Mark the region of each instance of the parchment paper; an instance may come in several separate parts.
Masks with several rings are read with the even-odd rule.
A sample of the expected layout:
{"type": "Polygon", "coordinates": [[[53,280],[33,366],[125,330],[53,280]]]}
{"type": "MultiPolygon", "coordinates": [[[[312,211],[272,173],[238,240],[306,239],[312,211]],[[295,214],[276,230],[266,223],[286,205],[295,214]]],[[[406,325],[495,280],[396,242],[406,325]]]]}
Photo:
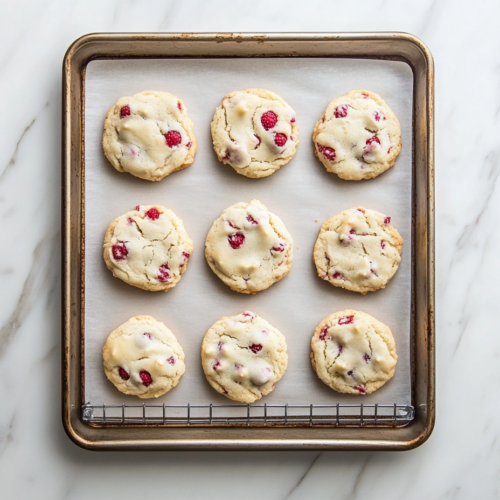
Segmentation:
{"type": "Polygon", "coordinates": [[[411,136],[413,79],[410,67],[401,62],[337,59],[200,59],[196,60],[135,60],[90,62],[86,72],[85,140],[85,400],[93,404],[143,404],[139,398],[122,395],[104,376],[101,350],[109,333],[132,316],[148,314],[165,323],[177,337],[186,354],[186,372],[177,388],[150,403],[185,404],[226,404],[232,402],[215,392],[206,381],[201,367],[200,344],[207,329],[221,317],[251,310],[266,319],[286,336],[289,356],[288,369],[272,393],[261,400],[259,404],[411,404],[410,358],[411,228],[411,136]],[[199,147],[194,164],[155,183],[138,179],[127,173],[118,173],[105,158],[101,146],[103,123],[107,111],[118,98],[146,90],[168,91],[182,99],[194,124],[199,147]],[[373,180],[355,182],[342,180],[326,170],[313,154],[312,128],[330,100],[354,89],[367,89],[380,94],[401,121],[403,147],[395,167],[373,180]],[[227,92],[247,88],[263,88],[276,92],[296,111],[300,128],[300,143],[294,159],[270,177],[263,179],[249,179],[237,174],[230,166],[219,163],[213,150],[209,126],[215,109],[227,92]],[[253,296],[234,293],[214,275],[204,259],[204,240],[212,223],[229,205],[257,198],[283,220],[294,240],[294,258],[291,273],[280,282],[253,296]],[[321,223],[339,211],[359,205],[392,216],[392,222],[405,240],[400,268],[386,288],[364,296],[335,287],[318,278],[312,259],[312,251],[321,223]],[[114,278],[105,266],[102,256],[103,237],[109,222],[139,204],[161,204],[171,209],[182,219],[194,243],[194,254],[179,284],[167,293],[142,291],[114,278]],[[310,340],[315,326],[327,315],[347,307],[369,313],[390,327],[395,337],[399,359],[394,378],[374,394],[362,397],[337,394],[319,380],[309,364],[310,340]]]}

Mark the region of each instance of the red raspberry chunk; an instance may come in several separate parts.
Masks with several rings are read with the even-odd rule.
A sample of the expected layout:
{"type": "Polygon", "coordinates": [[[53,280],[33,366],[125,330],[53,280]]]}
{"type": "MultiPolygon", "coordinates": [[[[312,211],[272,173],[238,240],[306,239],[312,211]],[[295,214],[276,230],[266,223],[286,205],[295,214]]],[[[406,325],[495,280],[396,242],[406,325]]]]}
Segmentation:
{"type": "Polygon", "coordinates": [[[183,251],[182,254],[182,256],[184,260],[184,262],[187,262],[190,258],[190,253],[183,251]]]}
{"type": "Polygon", "coordinates": [[[154,207],[150,209],[144,215],[152,220],[155,220],[159,218],[160,214],[160,212],[154,207]]]}
{"type": "Polygon", "coordinates": [[[246,317],[251,317],[249,318],[253,319],[257,317],[257,315],[250,311],[245,311],[241,314],[246,317]]]}
{"type": "Polygon", "coordinates": [[[360,385],[356,386],[353,388],[358,391],[361,394],[366,394],[366,388],[364,386],[360,385]]]}
{"type": "Polygon", "coordinates": [[[350,315],[352,316],[347,316],[339,318],[338,323],[340,325],[348,324],[353,323],[354,319],[354,315],[350,315]]]}
{"type": "Polygon", "coordinates": [[[283,241],[281,241],[277,243],[272,249],[273,250],[280,253],[284,251],[286,246],[285,242],[283,241]]]}
{"type": "Polygon", "coordinates": [[[120,111],[120,114],[122,118],[130,115],[131,113],[131,111],[129,105],[126,105],[122,107],[120,111]]]}
{"type": "Polygon", "coordinates": [[[259,223],[250,215],[246,217],[246,220],[250,222],[251,224],[256,225],[259,223]]]}
{"type": "Polygon", "coordinates": [[[181,111],[182,111],[182,107],[180,101],[178,101],[177,106],[177,108],[181,111]]]}
{"type": "Polygon", "coordinates": [[[384,240],[381,240],[381,248],[384,249],[385,249],[386,244],[385,244],[384,240]]]}
{"type": "Polygon", "coordinates": [[[128,250],[124,242],[118,242],[112,246],[112,253],[115,260],[118,261],[124,260],[128,254],[128,250]]]}
{"type": "Polygon", "coordinates": [[[168,264],[165,264],[159,267],[157,278],[158,277],[159,282],[166,282],[170,280],[171,276],[170,270],[169,269],[168,264]]]}
{"type": "MultiPolygon", "coordinates": [[[[382,115],[377,111],[376,110],[373,114],[374,118],[377,122],[381,120],[382,119],[382,115]]],[[[384,118],[385,120],[385,117],[384,118]]]]}
{"type": "Polygon", "coordinates": [[[262,350],[262,348],[263,348],[261,344],[254,344],[250,346],[250,350],[254,353],[256,353],[262,350]]]}
{"type": "Polygon", "coordinates": [[[391,220],[391,217],[385,217],[384,220],[384,224],[390,224],[391,220]]]}
{"type": "Polygon", "coordinates": [[[368,354],[365,354],[363,357],[363,359],[367,364],[369,360],[370,362],[371,356],[368,354]]]}
{"type": "Polygon", "coordinates": [[[261,123],[265,130],[269,130],[272,128],[274,128],[278,120],[278,116],[272,111],[266,111],[261,117],[261,123]]]}
{"type": "Polygon", "coordinates": [[[147,388],[150,384],[151,386],[152,381],[153,381],[151,376],[150,373],[144,370],[139,373],[139,375],[143,383],[147,388]]]}
{"type": "Polygon", "coordinates": [[[340,271],[335,271],[333,274],[333,279],[341,279],[343,275],[340,271]]]}
{"type": "Polygon", "coordinates": [[[374,148],[374,143],[378,143],[380,146],[380,141],[377,136],[374,136],[370,138],[366,141],[366,144],[369,146],[373,146],[374,148]]]}
{"type": "Polygon", "coordinates": [[[282,133],[276,133],[274,139],[275,144],[279,147],[283,147],[286,143],[288,139],[286,135],[282,133]]]}
{"type": "Polygon", "coordinates": [[[328,334],[328,329],[329,329],[328,325],[325,325],[322,329],[320,333],[319,338],[321,341],[325,340],[325,339],[328,334]]]}
{"type": "Polygon", "coordinates": [[[216,370],[221,367],[221,362],[217,360],[213,365],[213,369],[216,370]]]}
{"type": "Polygon", "coordinates": [[[140,211],[140,205],[137,205],[135,208],[136,211],[140,211]]]}
{"type": "Polygon", "coordinates": [[[236,233],[227,237],[230,245],[233,249],[238,249],[243,245],[245,238],[245,236],[241,233],[236,233]]]}
{"type": "Polygon", "coordinates": [[[336,118],[342,118],[347,116],[348,110],[348,105],[344,104],[345,105],[340,105],[336,107],[334,114],[336,118]]]}
{"type": "Polygon", "coordinates": [[[317,148],[320,153],[322,153],[325,158],[329,161],[334,161],[336,156],[336,153],[334,149],[330,147],[317,144],[317,148]]]}
{"type": "Polygon", "coordinates": [[[118,368],[118,369],[120,377],[124,380],[128,380],[130,377],[129,373],[124,369],[121,367],[118,368]]]}
{"type": "Polygon", "coordinates": [[[172,357],[167,358],[167,362],[171,365],[173,365],[177,362],[176,361],[174,356],[170,356],[172,357]]]}
{"type": "Polygon", "coordinates": [[[190,149],[192,145],[192,142],[191,141],[187,143],[186,146],[187,149],[190,149]]]}
{"type": "Polygon", "coordinates": [[[177,131],[171,130],[165,134],[165,138],[167,146],[171,148],[172,148],[181,144],[182,139],[181,134],[177,131]]]}

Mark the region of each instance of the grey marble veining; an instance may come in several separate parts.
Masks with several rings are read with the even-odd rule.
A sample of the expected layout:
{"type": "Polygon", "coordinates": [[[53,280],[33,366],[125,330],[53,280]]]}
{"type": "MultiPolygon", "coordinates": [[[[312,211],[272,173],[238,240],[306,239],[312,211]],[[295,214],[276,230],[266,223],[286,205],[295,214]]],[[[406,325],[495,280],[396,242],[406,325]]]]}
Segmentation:
{"type": "Polygon", "coordinates": [[[380,0],[352,2],[277,0],[273,2],[151,0],[147,2],[108,0],[40,1],[22,0],[3,4],[0,55],[0,225],[0,402],[0,486],[2,498],[71,499],[106,498],[135,499],[139,497],[173,495],[184,498],[293,499],[324,498],[492,499],[500,497],[500,453],[497,388],[500,336],[495,322],[500,296],[497,258],[500,236],[496,228],[500,199],[498,175],[500,171],[500,3],[493,0],[466,1],[462,0],[380,0]],[[71,41],[90,31],[406,31],[422,38],[434,55],[436,66],[436,151],[438,412],[436,429],[429,442],[415,451],[403,453],[262,452],[244,453],[93,453],[78,449],[63,433],[60,416],[60,204],[61,60],[71,41]]]}

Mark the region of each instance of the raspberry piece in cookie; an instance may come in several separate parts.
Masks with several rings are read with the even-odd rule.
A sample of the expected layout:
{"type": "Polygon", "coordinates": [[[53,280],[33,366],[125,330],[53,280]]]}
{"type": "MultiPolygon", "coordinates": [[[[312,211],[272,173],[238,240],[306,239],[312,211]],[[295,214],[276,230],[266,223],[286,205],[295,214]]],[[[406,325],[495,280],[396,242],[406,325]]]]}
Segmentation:
{"type": "Polygon", "coordinates": [[[104,259],[107,266],[114,276],[131,285],[148,291],[167,291],[176,285],[187,268],[187,264],[193,251],[193,243],[186,231],[182,221],[171,210],[158,205],[152,206],[138,205],[135,210],[129,212],[115,219],[108,227],[104,241],[104,259]]]}
{"type": "Polygon", "coordinates": [[[288,139],[286,135],[281,133],[276,133],[275,136],[274,140],[275,144],[279,147],[283,147],[286,143],[288,139]]]}
{"type": "Polygon", "coordinates": [[[282,221],[257,200],[253,200],[249,203],[239,203],[228,208],[221,215],[213,224],[207,236],[205,247],[205,255],[208,263],[215,274],[233,290],[241,293],[252,294],[267,288],[284,277],[290,271],[293,255],[293,241],[282,221]]]}
{"type": "Polygon", "coordinates": [[[105,374],[118,390],[125,394],[134,395],[144,399],[158,397],[169,391],[178,384],[185,371],[184,352],[173,333],[161,322],[156,320],[150,316],[138,316],[130,319],[121,325],[110,334],[103,348],[103,358],[105,374]]]}
{"type": "Polygon", "coordinates": [[[126,259],[128,254],[128,251],[125,243],[123,242],[119,242],[112,245],[112,253],[113,257],[116,261],[120,261],[126,259]]]}
{"type": "Polygon", "coordinates": [[[278,116],[272,111],[268,111],[264,113],[263,113],[261,117],[261,121],[262,125],[266,131],[276,126],[278,120],[278,116]]]}
{"type": "Polygon", "coordinates": [[[122,117],[129,116],[131,113],[130,107],[127,105],[126,105],[122,107],[120,111],[120,116],[122,117]]]}
{"type": "Polygon", "coordinates": [[[238,233],[228,236],[228,240],[230,245],[233,249],[238,249],[243,245],[245,238],[245,236],[241,233],[238,233]]]}
{"type": "MultiPolygon", "coordinates": [[[[182,137],[180,133],[176,131],[170,131],[165,134],[165,136],[166,142],[169,147],[172,148],[181,144],[182,140],[182,137]]],[[[188,147],[188,145],[185,146],[188,147]]]]}
{"type": "Polygon", "coordinates": [[[247,311],[240,314],[223,318],[212,325],[204,337],[202,345],[202,365],[207,380],[216,391],[235,401],[251,403],[270,393],[281,378],[286,370],[288,358],[285,337],[275,328],[262,318],[253,313],[247,311]]]}
{"type": "Polygon", "coordinates": [[[401,149],[401,132],[398,119],[380,96],[372,92],[356,90],[331,101],[313,129],[313,141],[315,145],[315,154],[329,172],[335,173],[344,180],[357,180],[374,178],[393,166],[401,149]]]}
{"type": "Polygon", "coordinates": [[[244,91],[238,91],[227,94],[215,112],[211,127],[214,148],[219,160],[224,163],[229,163],[238,173],[250,178],[259,178],[269,176],[286,163],[294,156],[299,140],[299,130],[294,112],[287,103],[274,93],[260,89],[248,89],[244,91]]]}
{"type": "Polygon", "coordinates": [[[109,110],[104,124],[103,145],[105,155],[118,172],[128,172],[137,177],[152,181],[158,181],[171,173],[189,166],[193,162],[196,151],[196,141],[192,123],[188,116],[185,105],[170,93],[147,91],[128,97],[123,97],[109,110]]]}
{"type": "Polygon", "coordinates": [[[368,292],[384,288],[398,269],[401,259],[403,240],[398,232],[390,223],[391,218],[372,210],[357,207],[342,212],[328,219],[322,226],[314,248],[314,260],[319,276],[333,285],[364,294],[368,292]]]}
{"type": "Polygon", "coordinates": [[[398,357],[394,340],[391,330],[385,325],[366,313],[354,310],[345,310],[334,313],[323,320],[316,328],[311,341],[311,359],[312,365],[318,376],[325,384],[338,392],[359,395],[370,394],[382,386],[393,377],[398,357]],[[344,320],[350,318],[349,322],[344,320]]]}

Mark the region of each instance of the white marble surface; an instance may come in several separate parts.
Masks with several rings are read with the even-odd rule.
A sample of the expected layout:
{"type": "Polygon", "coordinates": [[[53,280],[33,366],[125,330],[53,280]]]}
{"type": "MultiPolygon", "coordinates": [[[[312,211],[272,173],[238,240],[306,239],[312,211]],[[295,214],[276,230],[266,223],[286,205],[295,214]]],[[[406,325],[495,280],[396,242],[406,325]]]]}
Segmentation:
{"type": "Polygon", "coordinates": [[[0,247],[0,482],[2,499],[58,499],[118,498],[122,500],[174,495],[181,498],[282,499],[334,498],[483,499],[500,498],[500,452],[497,387],[500,340],[495,321],[499,298],[497,257],[500,234],[494,230],[500,203],[498,180],[500,169],[500,3],[493,0],[424,0],[320,1],[183,1],[56,0],[3,2],[0,53],[0,221],[2,232],[0,247]],[[316,452],[260,453],[93,453],[79,449],[63,433],[60,416],[60,171],[61,60],[69,43],[88,31],[149,31],[406,31],[421,37],[433,53],[436,65],[437,338],[438,360],[437,426],[430,440],[418,450],[402,453],[351,453],[316,452]]]}

